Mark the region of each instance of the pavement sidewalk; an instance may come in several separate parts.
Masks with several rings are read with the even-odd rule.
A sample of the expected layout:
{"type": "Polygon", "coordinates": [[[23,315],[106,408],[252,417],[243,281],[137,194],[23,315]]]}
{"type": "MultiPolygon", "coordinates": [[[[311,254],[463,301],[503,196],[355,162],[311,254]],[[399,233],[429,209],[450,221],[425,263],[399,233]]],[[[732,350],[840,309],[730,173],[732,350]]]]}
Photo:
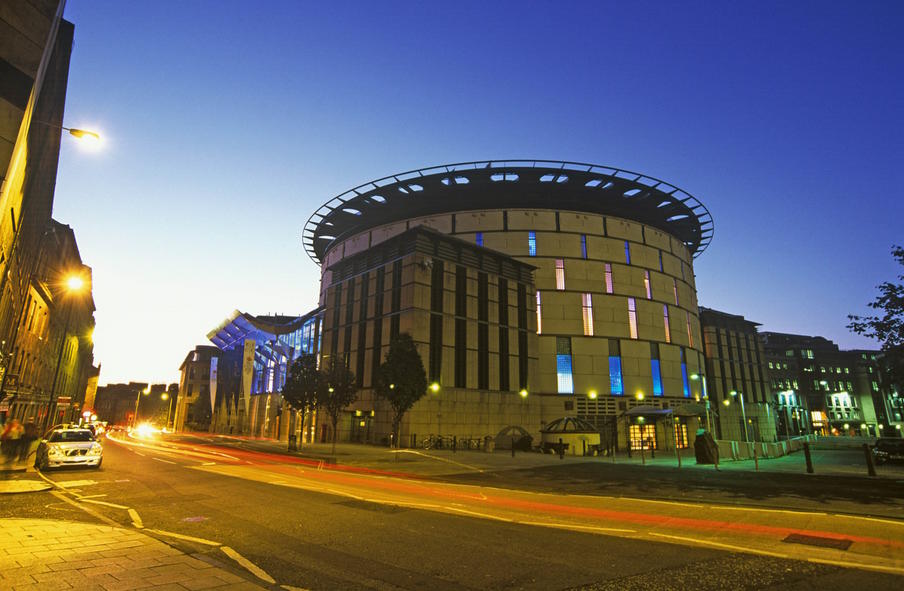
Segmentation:
{"type": "Polygon", "coordinates": [[[43,590],[116,591],[138,589],[153,591],[185,591],[214,589],[220,591],[237,591],[266,589],[213,564],[186,554],[151,537],[131,529],[60,520],[0,518],[0,589],[18,591],[43,590]]]}

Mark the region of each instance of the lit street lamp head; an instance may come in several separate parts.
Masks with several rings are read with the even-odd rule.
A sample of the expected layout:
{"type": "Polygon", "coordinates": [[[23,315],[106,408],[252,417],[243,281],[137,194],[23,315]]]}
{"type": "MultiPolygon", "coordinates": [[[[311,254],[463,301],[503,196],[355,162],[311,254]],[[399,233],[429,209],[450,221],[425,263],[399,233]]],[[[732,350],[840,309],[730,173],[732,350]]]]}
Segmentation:
{"type": "Polygon", "coordinates": [[[87,142],[91,142],[95,143],[100,141],[100,135],[95,132],[74,128],[67,128],[68,132],[73,136],[79,139],[83,140],[87,142]]]}
{"type": "Polygon", "coordinates": [[[69,291],[74,292],[81,290],[84,285],[84,281],[79,275],[74,275],[67,278],[66,282],[66,286],[69,291]]]}

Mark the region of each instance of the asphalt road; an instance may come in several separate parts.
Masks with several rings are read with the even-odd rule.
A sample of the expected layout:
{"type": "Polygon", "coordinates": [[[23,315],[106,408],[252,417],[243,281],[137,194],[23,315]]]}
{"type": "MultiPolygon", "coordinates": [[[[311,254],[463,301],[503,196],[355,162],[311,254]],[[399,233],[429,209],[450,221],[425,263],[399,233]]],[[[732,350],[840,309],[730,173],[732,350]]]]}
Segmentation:
{"type": "MultiPolygon", "coordinates": [[[[144,531],[186,551],[226,562],[221,546],[229,546],[275,580],[274,588],[360,589],[846,589],[865,584],[874,589],[900,589],[904,579],[891,574],[719,549],[719,542],[675,544],[623,535],[607,535],[604,527],[585,527],[586,514],[571,518],[532,497],[499,496],[499,503],[488,509],[485,501],[462,491],[458,498],[442,485],[377,474],[338,473],[256,452],[195,444],[174,449],[126,446],[112,442],[105,446],[104,468],[97,470],[58,470],[47,474],[93,515],[44,492],[4,498],[0,516],[94,520],[99,515],[131,527],[141,525],[144,531]],[[525,513],[543,525],[525,525],[525,513]]],[[[575,500],[571,510],[596,511],[593,499],[575,500]]]]}

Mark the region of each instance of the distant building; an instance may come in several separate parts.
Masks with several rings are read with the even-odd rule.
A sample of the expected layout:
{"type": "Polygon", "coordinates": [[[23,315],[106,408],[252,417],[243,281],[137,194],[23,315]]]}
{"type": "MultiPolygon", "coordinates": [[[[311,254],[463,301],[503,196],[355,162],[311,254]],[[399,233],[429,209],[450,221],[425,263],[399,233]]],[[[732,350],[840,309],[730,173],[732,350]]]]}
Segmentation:
{"type": "Polygon", "coordinates": [[[127,383],[109,384],[98,387],[95,399],[94,411],[100,421],[106,421],[111,425],[130,426],[134,423],[136,409],[139,404],[139,397],[148,390],[149,384],[138,382],[131,382],[127,383]]]}
{"type": "Polygon", "coordinates": [[[187,428],[198,430],[207,430],[210,426],[213,404],[211,400],[212,383],[215,388],[219,350],[214,346],[200,345],[188,353],[180,366],[180,378],[173,422],[173,431],[180,432],[187,428]]]}
{"type": "Polygon", "coordinates": [[[776,411],[766,374],[766,354],[758,337],[757,324],[741,316],[701,307],[700,316],[705,347],[706,369],[706,387],[713,412],[718,415],[718,438],[741,441],[773,442],[776,438],[776,411]]]}
{"type": "MultiPolygon", "coordinates": [[[[901,417],[904,407],[897,392],[882,376],[878,361],[881,351],[841,351],[836,344],[823,337],[771,332],[762,332],[761,336],[767,356],[767,369],[772,390],[778,401],[793,404],[793,412],[804,415],[805,419],[799,426],[801,431],[829,435],[895,436],[901,432],[901,417]]],[[[789,429],[792,435],[798,424],[797,419],[791,419],[789,429]]],[[[789,412],[781,411],[786,418],[789,412]]],[[[784,428],[780,422],[779,433],[784,428]]]]}

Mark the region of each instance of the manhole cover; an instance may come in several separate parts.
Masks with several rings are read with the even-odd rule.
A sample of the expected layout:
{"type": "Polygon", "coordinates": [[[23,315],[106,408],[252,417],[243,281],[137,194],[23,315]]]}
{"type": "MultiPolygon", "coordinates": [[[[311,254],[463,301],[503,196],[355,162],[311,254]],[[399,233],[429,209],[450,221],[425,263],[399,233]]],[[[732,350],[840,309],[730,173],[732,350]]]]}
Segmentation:
{"type": "Polygon", "coordinates": [[[791,534],[781,541],[788,543],[794,543],[843,550],[847,550],[853,542],[851,540],[808,535],[802,534],[791,534]]]}

